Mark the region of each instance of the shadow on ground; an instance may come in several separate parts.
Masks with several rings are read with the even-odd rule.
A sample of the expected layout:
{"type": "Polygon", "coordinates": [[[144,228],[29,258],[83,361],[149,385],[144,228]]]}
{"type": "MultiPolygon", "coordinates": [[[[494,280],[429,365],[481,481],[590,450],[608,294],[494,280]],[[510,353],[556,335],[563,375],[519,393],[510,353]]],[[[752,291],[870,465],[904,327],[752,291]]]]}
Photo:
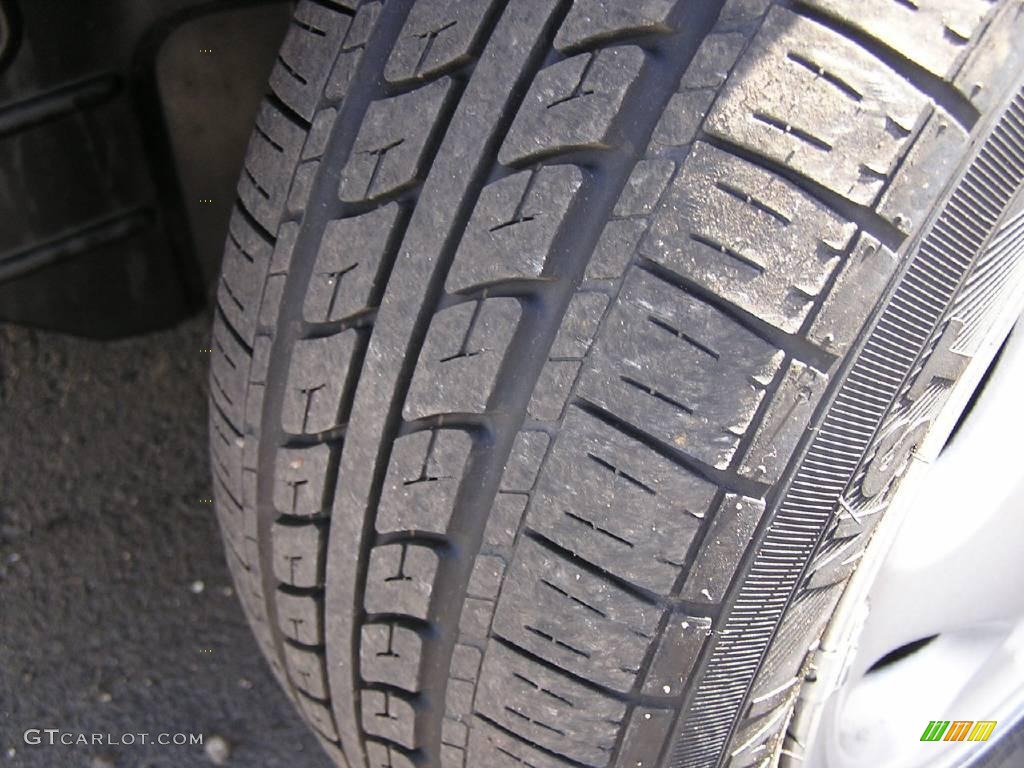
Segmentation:
{"type": "Polygon", "coordinates": [[[226,739],[232,748],[224,766],[324,768],[328,761],[275,684],[250,634],[231,588],[211,505],[206,448],[206,386],[208,319],[200,317],[168,332],[108,344],[0,325],[0,766],[111,768],[184,768],[217,764],[202,746],[28,746],[22,738],[26,728],[58,728],[69,733],[151,734],[188,732],[226,739]]]}

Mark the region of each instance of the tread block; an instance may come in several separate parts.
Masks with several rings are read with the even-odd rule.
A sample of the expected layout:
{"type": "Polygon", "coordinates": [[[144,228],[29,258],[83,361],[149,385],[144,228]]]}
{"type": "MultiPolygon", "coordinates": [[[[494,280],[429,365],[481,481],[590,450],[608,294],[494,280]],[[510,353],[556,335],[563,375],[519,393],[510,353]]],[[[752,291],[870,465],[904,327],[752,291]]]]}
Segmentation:
{"type": "Polygon", "coordinates": [[[628,691],[638,675],[648,647],[656,631],[663,609],[640,600],[608,580],[592,574],[552,553],[531,539],[523,539],[506,574],[494,620],[494,632],[524,649],[593,682],[621,691],[628,691]]]}
{"type": "Polygon", "coordinates": [[[385,77],[389,82],[398,83],[435,76],[468,61],[481,29],[482,22],[493,4],[479,0],[420,0],[412,7],[385,67],[385,77]]]}
{"type": "Polygon", "coordinates": [[[272,235],[276,234],[279,222],[287,200],[294,168],[297,163],[306,135],[306,131],[265,99],[257,113],[255,127],[246,152],[243,170],[237,189],[239,197],[245,208],[260,225],[272,235]]]}
{"type": "Polygon", "coordinates": [[[580,361],[588,352],[608,301],[605,295],[582,291],[573,296],[563,318],[557,335],[533,391],[528,408],[529,415],[539,421],[555,421],[560,418],[581,365],[580,361]]]}
{"type": "Polygon", "coordinates": [[[278,234],[271,260],[269,271],[263,293],[263,300],[260,307],[259,322],[263,327],[272,328],[276,325],[285,284],[298,235],[300,224],[296,221],[285,221],[278,228],[278,234]]]}
{"type": "Polygon", "coordinates": [[[439,764],[440,768],[465,768],[465,751],[464,749],[442,741],[439,750],[440,763],[439,764]]]}
{"type": "Polygon", "coordinates": [[[521,312],[518,300],[511,298],[493,298],[459,304],[438,312],[432,320],[410,386],[403,411],[404,418],[410,420],[441,413],[481,413],[485,410],[508,346],[516,330],[521,312]]]}
{"type": "Polygon", "coordinates": [[[669,736],[673,721],[673,712],[662,709],[652,709],[644,707],[636,707],[631,714],[617,759],[622,766],[645,768],[656,766],[662,749],[669,736]]]}
{"type": "Polygon", "coordinates": [[[482,659],[482,653],[478,648],[460,643],[455,646],[450,666],[450,676],[454,679],[472,682],[477,680],[482,659]]]}
{"type": "Polygon", "coordinates": [[[397,192],[414,184],[423,177],[427,143],[436,125],[451,83],[447,77],[407,93],[374,102],[370,105],[357,136],[348,161],[341,173],[339,195],[341,200],[352,202],[376,199],[397,192]],[[417,119],[413,121],[406,119],[408,115],[416,115],[417,119]]]}
{"type": "Polygon", "coordinates": [[[293,110],[310,122],[330,72],[330,68],[350,28],[352,17],[348,14],[332,10],[309,0],[302,0],[297,6],[291,23],[270,76],[270,85],[275,94],[293,110]]]}
{"type": "Polygon", "coordinates": [[[279,449],[276,459],[273,494],[274,507],[279,513],[297,516],[311,516],[320,513],[323,509],[324,486],[331,454],[331,449],[325,444],[310,447],[290,449],[286,448],[279,449]]]}
{"type": "Polygon", "coordinates": [[[549,359],[582,359],[588,352],[592,343],[602,316],[608,304],[608,297],[605,293],[589,292],[576,292],[571,299],[549,353],[549,359]]]}
{"type": "Polygon", "coordinates": [[[321,748],[326,754],[331,763],[338,768],[351,768],[351,764],[346,755],[339,744],[326,739],[316,734],[318,742],[321,748]]]}
{"type": "Polygon", "coordinates": [[[251,361],[249,352],[241,345],[220,319],[216,318],[213,326],[212,343],[214,351],[211,357],[210,371],[211,391],[212,398],[236,433],[243,433],[245,424],[245,402],[247,387],[247,376],[251,361]]]}
{"type": "Polygon", "coordinates": [[[495,605],[493,599],[483,599],[475,597],[468,597],[464,600],[459,620],[459,629],[460,637],[469,638],[483,641],[487,638],[491,624],[495,605]]]}
{"type": "Polygon", "coordinates": [[[278,623],[285,636],[298,643],[309,646],[320,645],[324,640],[322,601],[319,597],[311,595],[298,595],[278,590],[275,595],[277,610],[278,623]]]}
{"type": "Polygon", "coordinates": [[[330,741],[338,742],[338,736],[331,709],[322,703],[300,694],[297,698],[301,709],[308,721],[319,734],[330,741]]]}
{"type": "Polygon", "coordinates": [[[739,474],[761,482],[772,483],[777,481],[788,464],[799,440],[803,434],[828,381],[828,377],[799,361],[793,360],[784,375],[781,383],[758,426],[751,444],[738,469],[739,474]]]}
{"type": "Polygon", "coordinates": [[[237,587],[237,594],[245,616],[252,624],[252,628],[262,652],[271,658],[270,650],[272,645],[266,625],[266,617],[263,605],[260,601],[261,593],[255,585],[256,580],[260,577],[258,570],[250,570],[233,550],[228,550],[227,555],[228,566],[237,587]]]}
{"type": "Polygon", "coordinates": [[[663,696],[678,696],[683,692],[685,684],[701,650],[712,630],[712,622],[709,618],[684,615],[676,615],[670,619],[660,639],[643,684],[644,695],[663,696]]]}
{"type": "Polygon", "coordinates": [[[764,501],[727,493],[712,520],[710,528],[701,546],[681,593],[682,598],[697,602],[720,604],[764,511],[764,501]]]}
{"type": "Polygon", "coordinates": [[[367,757],[371,768],[414,768],[414,764],[401,750],[397,745],[384,742],[368,741],[366,745],[367,757]]]}
{"type": "Polygon", "coordinates": [[[384,683],[414,693],[420,689],[419,671],[423,640],[416,631],[394,623],[369,623],[362,626],[362,641],[360,647],[361,664],[360,669],[363,680],[372,683],[384,683]]]}
{"type": "Polygon", "coordinates": [[[515,491],[527,492],[533,487],[542,461],[550,441],[550,437],[546,433],[537,431],[520,431],[516,436],[501,481],[501,490],[506,492],[515,491]]]}
{"type": "Polygon", "coordinates": [[[357,330],[348,330],[325,338],[300,340],[295,343],[289,368],[287,388],[282,409],[282,429],[292,434],[316,434],[340,426],[339,419],[349,366],[357,337],[357,330]]]}
{"type": "Polygon", "coordinates": [[[914,144],[910,147],[892,181],[884,191],[875,210],[904,233],[910,235],[923,222],[942,191],[941,184],[920,182],[923,174],[935,179],[952,178],[964,156],[969,140],[969,134],[943,111],[936,110],[928,119],[914,144]]]}
{"type": "Polygon", "coordinates": [[[554,422],[560,419],[572,387],[581,365],[579,361],[567,360],[548,360],[544,365],[533,392],[528,408],[528,415],[537,421],[554,422]]]}
{"type": "Polygon", "coordinates": [[[613,211],[613,219],[618,218],[647,216],[654,212],[656,206],[676,171],[676,162],[668,159],[644,159],[636,163],[613,211]]]}
{"type": "Polygon", "coordinates": [[[287,525],[275,523],[272,529],[273,567],[278,580],[283,583],[302,588],[314,588],[323,584],[326,548],[326,537],[321,527],[317,524],[287,525]]]}
{"type": "Polygon", "coordinates": [[[513,546],[526,506],[528,497],[523,494],[499,493],[496,498],[487,521],[484,538],[486,544],[489,548],[503,550],[513,546]]]}
{"type": "Polygon", "coordinates": [[[467,595],[487,600],[493,600],[497,598],[504,577],[505,561],[500,557],[480,554],[476,556],[467,591],[467,595]]]}
{"type": "Polygon", "coordinates": [[[777,161],[818,182],[838,194],[860,205],[871,205],[891,176],[905,147],[930,108],[926,96],[847,37],[780,7],[773,8],[721,93],[704,125],[707,131],[777,161]]]}
{"type": "Polygon", "coordinates": [[[326,150],[337,116],[337,109],[330,107],[325,107],[316,112],[309,130],[309,134],[302,150],[302,160],[308,160],[322,157],[326,150]]]}
{"type": "Polygon", "coordinates": [[[625,704],[583,686],[499,644],[492,643],[485,654],[477,698],[479,713],[509,731],[532,743],[586,765],[603,766],[609,763],[619,727],[626,714],[625,704]]]}
{"type": "Polygon", "coordinates": [[[630,86],[638,76],[645,59],[643,51],[635,46],[621,46],[577,55],[551,65],[538,73],[499,152],[499,161],[506,165],[523,162],[555,153],[584,148],[600,149],[608,147],[616,141],[611,134],[612,123],[630,86]]]}
{"type": "Polygon", "coordinates": [[[531,746],[526,742],[508,734],[492,725],[485,720],[478,718],[473,723],[469,737],[468,764],[474,766],[486,766],[490,768],[573,768],[574,764],[531,746]]]}
{"type": "Polygon", "coordinates": [[[446,743],[442,743],[440,748],[441,768],[465,768],[465,759],[464,750],[446,743]]]}
{"type": "Polygon", "coordinates": [[[599,335],[581,373],[577,394],[666,444],[717,468],[725,469],[750,425],[767,386],[778,372],[784,353],[751,333],[721,312],[644,271],[637,270],[628,275],[617,303],[610,311],[604,327],[613,330],[599,335]]]}
{"type": "Polygon", "coordinates": [[[218,287],[218,303],[225,316],[238,333],[251,347],[254,343],[264,282],[274,245],[255,229],[235,205],[232,211],[222,264],[221,277],[218,287]]]}
{"type": "Polygon", "coordinates": [[[529,526],[554,542],[608,572],[651,591],[667,594],[677,579],[689,547],[714,496],[716,487],[578,408],[571,408],[541,473],[526,519],[529,526]]]}
{"type": "Polygon", "coordinates": [[[394,692],[386,690],[364,690],[361,695],[362,725],[368,735],[386,739],[409,749],[414,748],[415,710],[411,703],[394,692]]]}
{"type": "Polygon", "coordinates": [[[688,146],[693,142],[708,111],[717,93],[715,89],[710,88],[686,89],[672,96],[653,133],[648,148],[648,154],[659,155],[676,148],[688,146]]]}
{"type": "Polygon", "coordinates": [[[322,651],[299,648],[286,642],[284,646],[285,656],[285,665],[290,678],[298,688],[311,696],[321,699],[329,698],[329,688],[327,680],[325,658],[322,651]]]}
{"type": "Polygon", "coordinates": [[[987,39],[986,44],[975,46],[958,70],[952,83],[955,88],[967,96],[973,106],[983,113],[996,107],[1014,86],[1018,79],[1018,74],[1024,66],[1024,51],[1016,44],[1024,33],[1024,16],[1011,6],[1007,7],[1000,3],[991,24],[984,25],[983,33],[987,39]]]}
{"type": "Polygon", "coordinates": [[[934,74],[948,80],[954,76],[958,64],[966,53],[970,43],[993,4],[986,0],[927,0],[920,2],[895,2],[889,0],[807,0],[808,4],[862,30],[934,74]]]}
{"type": "Polygon", "coordinates": [[[663,0],[644,0],[629,4],[611,4],[603,0],[576,0],[555,36],[555,48],[564,51],[570,51],[621,35],[670,31],[669,15],[676,3],[663,0]]]}
{"type": "Polygon", "coordinates": [[[343,42],[340,50],[324,89],[324,96],[329,99],[339,101],[345,98],[356,70],[360,62],[367,43],[375,25],[381,8],[382,2],[366,2],[360,4],[343,42]]]}
{"type": "Polygon", "coordinates": [[[696,89],[718,89],[725,83],[746,42],[746,36],[739,32],[713,32],[704,38],[696,55],[689,65],[680,82],[680,93],[696,89]]]}
{"type": "Polygon", "coordinates": [[[445,285],[449,291],[458,292],[503,280],[537,278],[541,276],[553,242],[562,222],[582,183],[582,173],[575,165],[560,165],[519,172],[493,182],[483,189],[458,248],[445,285]]]}
{"type": "Polygon", "coordinates": [[[223,483],[224,490],[239,503],[243,500],[243,456],[244,440],[227,420],[218,408],[210,408],[209,413],[211,459],[215,476],[223,483]]]}
{"type": "Polygon", "coordinates": [[[213,484],[213,491],[218,521],[229,555],[228,559],[237,558],[242,566],[249,567],[246,557],[245,530],[247,512],[235,501],[225,489],[222,479],[215,474],[213,484]]]}
{"type": "MultiPolygon", "coordinates": [[[[249,373],[250,384],[264,384],[266,380],[266,375],[269,368],[270,353],[272,344],[272,337],[264,335],[256,337],[252,355],[252,364],[249,373]]],[[[251,419],[249,424],[258,425],[261,419],[251,419]]]]}
{"type": "Polygon", "coordinates": [[[594,279],[606,279],[615,280],[621,277],[634,254],[641,238],[648,228],[647,220],[638,218],[633,219],[613,219],[606,224],[593,254],[587,266],[586,277],[594,279]]]}
{"type": "Polygon", "coordinates": [[[853,235],[856,228],[785,180],[732,155],[700,142],[696,143],[652,223],[650,232],[640,245],[640,253],[716,293],[737,306],[787,332],[797,332],[840,261],[841,254],[853,235]]]}
{"type": "Polygon", "coordinates": [[[472,714],[472,707],[476,688],[474,680],[466,681],[449,678],[445,699],[446,709],[446,717],[460,721],[469,720],[472,714]]]}
{"type": "Polygon", "coordinates": [[[395,441],[376,520],[377,529],[380,533],[418,530],[445,534],[472,441],[468,434],[458,430],[437,429],[414,433],[400,437],[395,441]]]}
{"type": "Polygon", "coordinates": [[[386,277],[387,248],[399,211],[398,204],[392,203],[362,215],[329,222],[326,227],[317,254],[313,272],[304,301],[303,316],[307,321],[316,322],[335,321],[350,317],[372,307],[386,277]]]}
{"type": "Polygon", "coordinates": [[[378,546],[371,550],[370,554],[364,599],[364,607],[368,613],[398,613],[426,620],[428,616],[434,579],[438,568],[439,558],[434,550],[425,546],[401,543],[378,546]]]}
{"type": "Polygon", "coordinates": [[[836,355],[845,354],[853,343],[896,269],[898,258],[894,253],[869,235],[861,234],[853,248],[829,295],[824,302],[808,333],[808,339],[836,355]]]}
{"type": "Polygon", "coordinates": [[[287,215],[302,216],[308,204],[320,166],[320,160],[311,160],[302,163],[296,167],[286,206],[287,215]]]}

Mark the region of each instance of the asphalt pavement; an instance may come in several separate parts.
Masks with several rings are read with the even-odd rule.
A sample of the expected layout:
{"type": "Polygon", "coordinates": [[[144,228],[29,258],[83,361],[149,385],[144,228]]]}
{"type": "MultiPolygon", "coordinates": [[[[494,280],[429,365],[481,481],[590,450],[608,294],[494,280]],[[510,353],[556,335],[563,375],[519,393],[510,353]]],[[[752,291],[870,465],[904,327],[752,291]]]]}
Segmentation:
{"type": "Polygon", "coordinates": [[[35,768],[186,768],[216,765],[261,768],[326,768],[328,761],[276,685],[249,632],[231,585],[212,509],[206,435],[207,317],[197,317],[168,332],[106,343],[0,325],[0,766],[35,768]],[[204,744],[156,744],[161,734],[202,734],[204,744]],[[108,743],[63,745],[58,741],[78,741],[98,733],[108,743]],[[51,746],[45,729],[60,729],[51,746]]]}

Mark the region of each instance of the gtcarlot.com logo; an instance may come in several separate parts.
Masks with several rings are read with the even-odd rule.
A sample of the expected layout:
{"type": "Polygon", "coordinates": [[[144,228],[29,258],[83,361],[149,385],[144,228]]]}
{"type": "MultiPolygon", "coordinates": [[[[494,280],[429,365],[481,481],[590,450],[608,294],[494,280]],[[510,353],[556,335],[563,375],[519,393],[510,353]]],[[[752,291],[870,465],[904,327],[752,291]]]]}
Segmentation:
{"type": "Polygon", "coordinates": [[[930,721],[921,737],[920,741],[988,741],[998,721],[930,721]]]}
{"type": "Polygon", "coordinates": [[[92,733],[65,731],[55,728],[32,728],[26,730],[23,735],[24,743],[31,746],[44,745],[85,746],[89,745],[108,746],[126,746],[150,744],[183,746],[203,744],[203,734],[183,733],[162,733],[152,734],[147,732],[131,733],[92,733]]]}

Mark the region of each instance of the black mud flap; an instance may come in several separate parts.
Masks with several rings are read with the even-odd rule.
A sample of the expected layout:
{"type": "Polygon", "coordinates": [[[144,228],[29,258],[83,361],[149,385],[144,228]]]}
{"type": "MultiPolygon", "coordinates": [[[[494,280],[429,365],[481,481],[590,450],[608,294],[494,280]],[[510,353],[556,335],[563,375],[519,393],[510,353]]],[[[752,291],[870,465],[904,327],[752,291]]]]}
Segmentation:
{"type": "Polygon", "coordinates": [[[219,0],[26,0],[0,2],[0,320],[81,335],[106,338],[143,332],[172,324],[204,306],[217,266],[236,180],[255,111],[289,17],[290,3],[219,0]]]}

